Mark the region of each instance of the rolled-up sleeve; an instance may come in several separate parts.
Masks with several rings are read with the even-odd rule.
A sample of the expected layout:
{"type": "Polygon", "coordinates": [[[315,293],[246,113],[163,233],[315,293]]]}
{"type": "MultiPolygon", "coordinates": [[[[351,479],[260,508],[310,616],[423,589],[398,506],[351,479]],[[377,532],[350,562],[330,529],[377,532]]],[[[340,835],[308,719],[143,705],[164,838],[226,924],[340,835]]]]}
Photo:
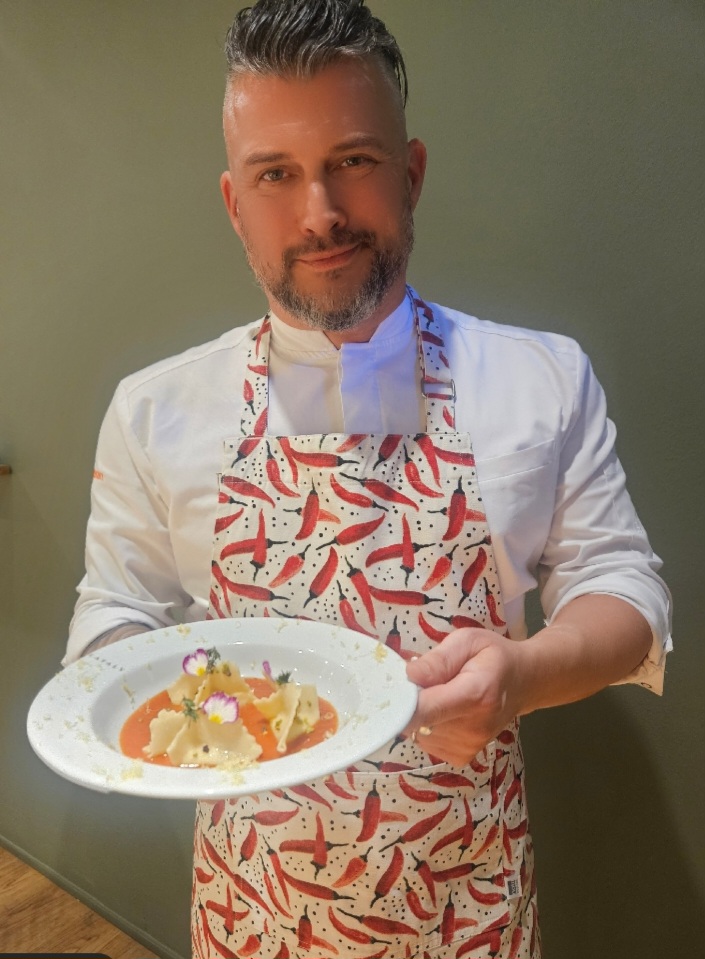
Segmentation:
{"type": "Polygon", "coordinates": [[[566,604],[580,595],[599,593],[615,596],[629,603],[642,613],[652,629],[653,641],[648,655],[636,670],[621,681],[639,684],[658,693],[662,692],[666,654],[671,648],[671,604],[669,591],[658,574],[662,562],[653,552],[626,488],[625,475],[615,451],[615,427],[607,417],[605,397],[585,355],[580,352],[576,372],[575,403],[561,448],[553,518],[538,572],[543,609],[549,623],[566,604]]]}

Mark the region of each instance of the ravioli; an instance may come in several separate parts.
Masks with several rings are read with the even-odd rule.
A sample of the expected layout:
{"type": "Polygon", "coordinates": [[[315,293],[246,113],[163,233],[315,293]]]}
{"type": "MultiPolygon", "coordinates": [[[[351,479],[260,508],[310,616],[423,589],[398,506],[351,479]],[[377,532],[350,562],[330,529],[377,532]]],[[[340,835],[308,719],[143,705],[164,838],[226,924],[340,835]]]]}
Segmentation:
{"type": "Polygon", "coordinates": [[[215,723],[201,712],[194,721],[182,714],[186,720],[179,731],[165,751],[175,766],[190,765],[218,765],[236,758],[253,762],[262,754],[262,748],[240,720],[230,723],[215,723]]]}
{"type": "Polygon", "coordinates": [[[183,674],[168,688],[167,694],[175,709],[162,708],[149,725],[150,741],[142,750],[149,760],[165,754],[174,766],[196,765],[215,766],[237,761],[241,765],[253,764],[262,755],[263,748],[241,718],[241,707],[255,708],[268,724],[275,739],[277,752],[284,755],[289,744],[305,734],[311,733],[320,719],[319,699],[314,685],[291,682],[287,673],[274,679],[268,663],[263,664],[265,679],[259,683],[271,689],[270,695],[257,697],[235,664],[221,661],[217,650],[198,649],[183,660],[183,674]]]}
{"type": "MultiPolygon", "coordinates": [[[[184,671],[180,677],[168,688],[169,697],[174,705],[180,705],[184,699],[192,700],[197,704],[204,702],[212,693],[222,692],[235,697],[242,703],[252,701],[253,697],[252,691],[240,674],[238,667],[230,663],[224,663],[216,666],[210,671],[206,671],[195,675],[184,671]]],[[[187,657],[184,662],[191,658],[187,657]]]]}

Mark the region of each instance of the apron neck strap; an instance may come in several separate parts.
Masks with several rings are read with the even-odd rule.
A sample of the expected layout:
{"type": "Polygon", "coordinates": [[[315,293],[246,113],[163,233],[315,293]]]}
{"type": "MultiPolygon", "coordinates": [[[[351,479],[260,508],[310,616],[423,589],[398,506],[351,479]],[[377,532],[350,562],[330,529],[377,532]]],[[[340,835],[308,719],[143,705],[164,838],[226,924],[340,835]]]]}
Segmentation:
{"type": "Polygon", "coordinates": [[[406,287],[413,307],[420,361],[421,379],[421,387],[425,402],[426,412],[426,429],[428,433],[441,433],[455,430],[455,402],[456,394],[455,385],[451,373],[441,329],[430,306],[424,302],[411,287],[406,287]]]}

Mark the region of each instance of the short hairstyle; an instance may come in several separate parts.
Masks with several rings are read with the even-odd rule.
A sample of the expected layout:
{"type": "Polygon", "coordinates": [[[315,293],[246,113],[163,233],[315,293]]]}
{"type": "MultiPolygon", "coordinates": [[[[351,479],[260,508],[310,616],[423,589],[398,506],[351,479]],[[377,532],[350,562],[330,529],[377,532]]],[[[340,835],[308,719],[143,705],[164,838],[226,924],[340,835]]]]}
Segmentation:
{"type": "Polygon", "coordinates": [[[245,8],[238,13],[226,36],[225,49],[229,80],[245,73],[282,76],[310,77],[334,61],[346,57],[371,57],[377,60],[399,89],[402,105],[406,104],[408,89],[405,65],[399,46],[382,21],[373,16],[363,0],[259,0],[253,6],[245,8]]]}

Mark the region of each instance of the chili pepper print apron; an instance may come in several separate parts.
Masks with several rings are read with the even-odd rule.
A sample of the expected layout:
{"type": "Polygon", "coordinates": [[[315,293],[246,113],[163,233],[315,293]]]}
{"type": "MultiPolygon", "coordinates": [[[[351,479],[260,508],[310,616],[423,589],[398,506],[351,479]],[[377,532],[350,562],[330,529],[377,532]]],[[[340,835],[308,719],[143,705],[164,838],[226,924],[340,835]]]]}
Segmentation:
{"type": "MultiPolygon", "coordinates": [[[[527,823],[522,756],[515,722],[461,770],[432,759],[415,742],[399,738],[355,767],[308,784],[251,797],[199,803],[196,820],[192,928],[194,958],[249,957],[256,959],[488,959],[539,959],[532,849],[527,823]]],[[[454,430],[454,387],[439,328],[431,310],[411,291],[427,414],[427,433],[414,435],[315,435],[279,437],[266,435],[269,327],[266,317],[251,344],[240,437],[226,441],[212,568],[210,617],[308,617],[373,635],[405,657],[425,653],[455,628],[472,624],[505,633],[491,541],[477,483],[469,435],[454,430]]]]}

